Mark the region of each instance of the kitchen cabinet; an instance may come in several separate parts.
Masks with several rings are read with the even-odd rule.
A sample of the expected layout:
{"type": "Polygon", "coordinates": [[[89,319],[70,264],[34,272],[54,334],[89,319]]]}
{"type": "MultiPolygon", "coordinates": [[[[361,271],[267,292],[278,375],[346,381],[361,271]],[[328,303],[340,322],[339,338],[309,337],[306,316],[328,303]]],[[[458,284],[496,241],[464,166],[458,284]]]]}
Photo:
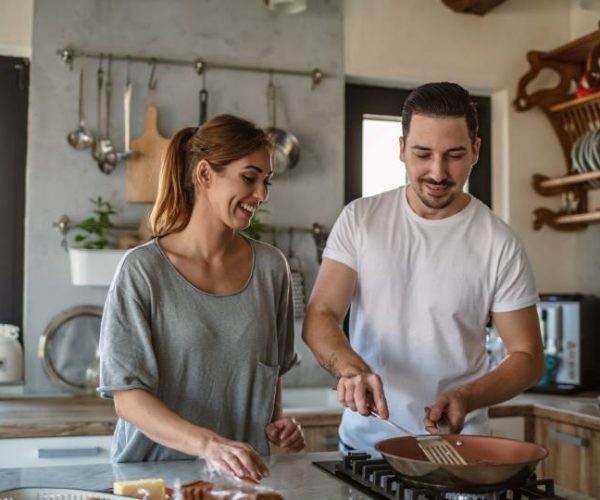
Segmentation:
{"type": "Polygon", "coordinates": [[[25,467],[43,467],[65,465],[98,464],[110,462],[110,451],[112,435],[104,435],[100,436],[79,436],[35,438],[0,439],[0,468],[25,467]]]}
{"type": "Polygon", "coordinates": [[[588,202],[588,190],[600,187],[600,165],[595,164],[595,169],[585,165],[577,167],[572,158],[572,151],[578,140],[588,133],[600,128],[600,91],[577,98],[572,97],[572,87],[584,81],[592,88],[600,88],[600,29],[548,52],[530,51],[527,56],[531,69],[519,80],[517,95],[513,103],[517,111],[524,111],[536,106],[542,109],[553,126],[562,148],[567,167],[566,175],[553,178],[540,174],[533,175],[532,183],[534,190],[542,196],[563,195],[563,207],[558,211],[540,207],[534,210],[535,219],[533,225],[534,229],[538,230],[545,225],[561,231],[571,231],[584,229],[591,223],[600,223],[600,211],[589,211],[588,202]],[[557,86],[537,90],[529,94],[528,88],[541,72],[551,70],[557,73],[560,81],[557,86]]]}
{"type": "Polygon", "coordinates": [[[559,484],[564,487],[596,498],[600,498],[600,448],[600,431],[545,417],[535,417],[534,441],[547,449],[549,453],[548,457],[541,463],[538,472],[541,477],[552,478],[559,484]]]}
{"type": "MultiPolygon", "coordinates": [[[[338,451],[338,429],[341,419],[341,412],[307,413],[296,413],[292,412],[285,412],[286,416],[290,416],[296,419],[303,429],[306,443],[306,452],[338,451]]],[[[280,449],[272,445],[271,450],[273,454],[280,454],[285,453],[280,449]]]]}

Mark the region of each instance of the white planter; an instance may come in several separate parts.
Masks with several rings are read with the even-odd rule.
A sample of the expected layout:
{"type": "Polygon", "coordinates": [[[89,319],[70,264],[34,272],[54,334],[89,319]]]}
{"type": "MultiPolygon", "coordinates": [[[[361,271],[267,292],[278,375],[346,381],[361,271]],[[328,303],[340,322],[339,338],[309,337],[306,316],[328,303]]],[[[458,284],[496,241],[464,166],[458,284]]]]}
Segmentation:
{"type": "Polygon", "coordinates": [[[71,271],[71,280],[74,285],[83,286],[109,286],[119,263],[128,250],[110,249],[105,249],[101,250],[93,249],[69,248],[69,252],[71,271]]]}

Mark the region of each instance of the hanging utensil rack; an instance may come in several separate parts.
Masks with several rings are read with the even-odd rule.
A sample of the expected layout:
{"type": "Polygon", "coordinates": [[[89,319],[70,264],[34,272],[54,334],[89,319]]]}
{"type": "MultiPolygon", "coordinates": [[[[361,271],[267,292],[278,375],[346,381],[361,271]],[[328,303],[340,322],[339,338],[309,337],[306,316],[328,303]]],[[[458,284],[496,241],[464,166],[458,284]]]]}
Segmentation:
{"type": "MultiPolygon", "coordinates": [[[[265,225],[265,232],[289,234],[290,229],[297,233],[310,233],[313,237],[316,246],[318,263],[322,263],[322,255],[328,235],[328,232],[323,225],[315,222],[311,227],[279,226],[265,225]]],[[[56,220],[52,222],[52,226],[57,228],[63,239],[62,247],[65,247],[66,237],[69,231],[79,225],[81,221],[72,221],[68,216],[63,214],[56,220]]],[[[130,231],[139,229],[140,222],[123,222],[115,223],[111,229],[117,231],[130,231]]]]}
{"type": "Polygon", "coordinates": [[[311,70],[302,70],[287,68],[268,67],[218,62],[198,58],[191,60],[127,54],[104,53],[100,52],[78,50],[70,47],[67,47],[56,50],[62,61],[72,68],[72,63],[75,58],[82,57],[92,59],[98,59],[109,56],[115,61],[143,62],[152,65],[152,74],[157,64],[161,64],[175,66],[186,66],[194,69],[196,73],[201,74],[206,70],[211,69],[242,71],[260,73],[266,73],[310,77],[313,90],[327,75],[318,68],[314,68],[311,70]]]}

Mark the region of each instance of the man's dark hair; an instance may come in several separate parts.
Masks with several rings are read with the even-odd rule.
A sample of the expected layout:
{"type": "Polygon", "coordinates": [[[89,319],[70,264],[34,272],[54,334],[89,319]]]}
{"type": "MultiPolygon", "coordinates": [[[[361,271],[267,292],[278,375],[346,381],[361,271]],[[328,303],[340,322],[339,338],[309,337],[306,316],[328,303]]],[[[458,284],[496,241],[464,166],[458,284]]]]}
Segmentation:
{"type": "Polygon", "coordinates": [[[408,137],[413,114],[418,114],[436,117],[465,117],[471,142],[477,137],[478,129],[478,120],[476,106],[471,100],[468,91],[456,83],[444,82],[426,83],[416,88],[409,94],[404,103],[402,113],[402,119],[403,137],[408,137]]]}

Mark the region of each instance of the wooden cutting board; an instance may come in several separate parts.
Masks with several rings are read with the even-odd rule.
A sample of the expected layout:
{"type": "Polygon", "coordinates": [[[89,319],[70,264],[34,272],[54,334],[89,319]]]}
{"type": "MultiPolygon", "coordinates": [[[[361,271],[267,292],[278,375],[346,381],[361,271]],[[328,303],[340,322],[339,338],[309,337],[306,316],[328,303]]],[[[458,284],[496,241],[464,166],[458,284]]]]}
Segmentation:
{"type": "Polygon", "coordinates": [[[151,203],[155,201],[157,193],[159,172],[163,156],[165,153],[170,139],[161,136],[158,130],[158,108],[153,104],[148,104],[146,108],[144,130],[142,136],[131,141],[131,150],[137,154],[132,158],[128,159],[127,164],[126,195],[129,202],[144,202],[151,203]]]}

